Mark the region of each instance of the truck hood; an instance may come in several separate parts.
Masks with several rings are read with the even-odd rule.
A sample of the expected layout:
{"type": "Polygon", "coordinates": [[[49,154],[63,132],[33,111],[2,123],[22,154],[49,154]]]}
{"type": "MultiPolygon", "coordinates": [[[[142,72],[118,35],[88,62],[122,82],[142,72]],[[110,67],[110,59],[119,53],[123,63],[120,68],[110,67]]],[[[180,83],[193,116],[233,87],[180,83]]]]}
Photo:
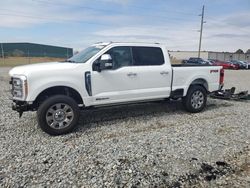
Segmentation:
{"type": "Polygon", "coordinates": [[[61,62],[49,62],[47,63],[40,63],[28,65],[18,66],[13,68],[9,71],[9,75],[11,76],[18,75],[23,75],[27,76],[30,74],[46,72],[50,71],[71,70],[78,66],[79,65],[75,63],[61,62]]]}

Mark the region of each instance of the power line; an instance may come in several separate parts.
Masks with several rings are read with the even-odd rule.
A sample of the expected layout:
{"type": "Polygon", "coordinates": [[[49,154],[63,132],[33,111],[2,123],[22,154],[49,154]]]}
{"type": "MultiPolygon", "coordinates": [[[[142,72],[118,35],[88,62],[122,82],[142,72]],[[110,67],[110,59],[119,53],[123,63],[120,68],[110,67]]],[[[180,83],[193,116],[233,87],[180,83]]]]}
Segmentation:
{"type": "MultiPolygon", "coordinates": [[[[122,13],[119,11],[108,9],[97,8],[88,6],[77,5],[74,7],[88,9],[99,11],[108,12],[110,13],[111,12],[122,13]]],[[[32,0],[32,1],[41,3],[52,4],[58,6],[68,6],[71,4],[65,3],[61,3],[63,2],[57,3],[46,0],[32,0]]],[[[148,10],[160,12],[162,13],[166,13],[164,10],[164,12],[163,11],[159,11],[159,10],[146,7],[140,6],[130,5],[126,5],[127,7],[136,8],[134,9],[148,10]]],[[[169,12],[182,14],[195,16],[198,14],[187,12],[175,10],[171,10],[169,9],[167,10],[166,11],[169,12]]],[[[96,1],[98,0],[94,0],[92,1],[96,1]]],[[[99,1],[98,2],[99,4],[99,1]]],[[[71,5],[72,7],[72,4],[71,5]]]]}
{"type": "MultiPolygon", "coordinates": [[[[194,13],[179,11],[175,10],[171,10],[169,9],[167,10],[166,11],[166,12],[161,11],[163,13],[169,12],[168,13],[170,12],[171,13],[177,13],[185,15],[189,15],[196,16],[198,15],[194,13]]],[[[158,12],[160,11],[155,9],[154,9],[146,7],[138,6],[130,5],[126,5],[126,6],[138,9],[149,10],[154,10],[158,12]]]]}
{"type": "Polygon", "coordinates": [[[83,23],[93,25],[109,26],[115,26],[110,24],[106,24],[91,22],[86,21],[74,20],[65,19],[57,18],[42,17],[30,15],[19,14],[7,13],[0,13],[0,15],[12,16],[17,17],[23,17],[33,19],[49,20],[51,21],[51,19],[54,19],[55,21],[64,22],[68,22],[73,23],[71,22],[83,23]]]}
{"type": "MultiPolygon", "coordinates": [[[[227,26],[228,26],[232,27],[233,25],[224,21],[218,22],[218,19],[213,18],[211,17],[207,17],[208,23],[213,23],[213,25],[224,26],[222,25],[227,26]]],[[[246,30],[242,28],[238,27],[237,26],[237,30],[238,30],[249,33],[249,30],[246,30]]]]}
{"type": "MultiPolygon", "coordinates": [[[[60,23],[60,22],[65,23],[65,22],[68,23],[76,22],[77,23],[83,23],[93,25],[97,25],[109,27],[114,27],[114,26],[118,27],[122,27],[123,25],[106,24],[91,22],[76,20],[71,20],[55,18],[43,17],[35,16],[20,14],[4,13],[0,13],[0,15],[11,16],[18,17],[22,17],[26,18],[35,19],[48,20],[50,21],[54,19],[56,21],[60,23]]],[[[193,31],[195,30],[191,30],[189,31],[193,31]]],[[[132,25],[131,27],[133,27],[132,25]]],[[[166,27],[165,29],[167,29],[166,27]]]]}
{"type": "MultiPolygon", "coordinates": [[[[63,22],[69,22],[84,23],[92,25],[110,26],[122,26],[124,25],[110,24],[106,24],[93,22],[85,21],[70,19],[55,18],[47,17],[43,17],[35,15],[29,15],[22,11],[18,11],[9,9],[6,9],[0,8],[0,10],[4,11],[8,11],[8,13],[0,13],[0,15],[14,16],[19,17],[19,16],[22,17],[34,19],[38,19],[47,20],[51,21],[51,20],[63,22]]],[[[169,18],[168,22],[170,20],[169,18]]],[[[160,20],[159,20],[157,21],[162,21],[160,20]]],[[[176,20],[175,18],[174,20],[176,20]]]]}

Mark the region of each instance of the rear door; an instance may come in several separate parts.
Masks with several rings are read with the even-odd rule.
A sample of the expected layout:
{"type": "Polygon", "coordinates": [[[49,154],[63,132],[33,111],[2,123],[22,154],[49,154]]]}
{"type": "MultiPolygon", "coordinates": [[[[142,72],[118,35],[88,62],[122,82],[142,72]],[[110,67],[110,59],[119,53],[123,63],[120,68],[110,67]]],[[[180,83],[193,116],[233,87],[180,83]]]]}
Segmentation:
{"type": "Polygon", "coordinates": [[[171,90],[171,76],[172,74],[171,69],[170,62],[165,62],[166,58],[164,56],[162,49],[158,47],[148,47],[138,46],[136,47],[132,47],[133,65],[131,68],[131,73],[136,75],[130,77],[133,79],[133,86],[136,90],[137,95],[142,99],[152,99],[169,97],[171,90]]]}

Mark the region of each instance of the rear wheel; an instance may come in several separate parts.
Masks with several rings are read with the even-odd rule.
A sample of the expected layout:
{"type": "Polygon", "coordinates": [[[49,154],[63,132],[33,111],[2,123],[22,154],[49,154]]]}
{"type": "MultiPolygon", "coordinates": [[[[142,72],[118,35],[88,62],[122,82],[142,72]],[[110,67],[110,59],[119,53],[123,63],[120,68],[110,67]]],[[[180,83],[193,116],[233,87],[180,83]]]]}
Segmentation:
{"type": "Polygon", "coordinates": [[[57,95],[49,98],[42,103],[38,109],[37,114],[38,123],[42,130],[51,135],[59,135],[68,133],[72,131],[75,127],[78,121],[79,117],[79,108],[76,102],[71,98],[67,96],[63,95],[57,95]]]}
{"type": "Polygon", "coordinates": [[[195,113],[200,112],[205,108],[207,100],[207,93],[203,86],[197,85],[193,85],[195,86],[191,86],[188,91],[186,96],[183,99],[183,104],[186,110],[192,113],[195,113]]]}

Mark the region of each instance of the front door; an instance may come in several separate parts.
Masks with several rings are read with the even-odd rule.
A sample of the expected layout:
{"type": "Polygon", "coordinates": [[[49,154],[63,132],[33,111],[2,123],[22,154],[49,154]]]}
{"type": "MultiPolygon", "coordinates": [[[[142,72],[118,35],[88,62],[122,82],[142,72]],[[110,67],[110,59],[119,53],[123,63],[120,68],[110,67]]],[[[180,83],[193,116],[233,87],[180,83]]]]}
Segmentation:
{"type": "Polygon", "coordinates": [[[105,53],[111,55],[113,62],[113,68],[109,70],[102,70],[101,72],[95,71],[92,72],[92,89],[93,101],[95,105],[121,102],[125,102],[131,100],[130,92],[133,80],[133,78],[129,75],[132,64],[132,56],[130,47],[114,47],[105,53]]]}

